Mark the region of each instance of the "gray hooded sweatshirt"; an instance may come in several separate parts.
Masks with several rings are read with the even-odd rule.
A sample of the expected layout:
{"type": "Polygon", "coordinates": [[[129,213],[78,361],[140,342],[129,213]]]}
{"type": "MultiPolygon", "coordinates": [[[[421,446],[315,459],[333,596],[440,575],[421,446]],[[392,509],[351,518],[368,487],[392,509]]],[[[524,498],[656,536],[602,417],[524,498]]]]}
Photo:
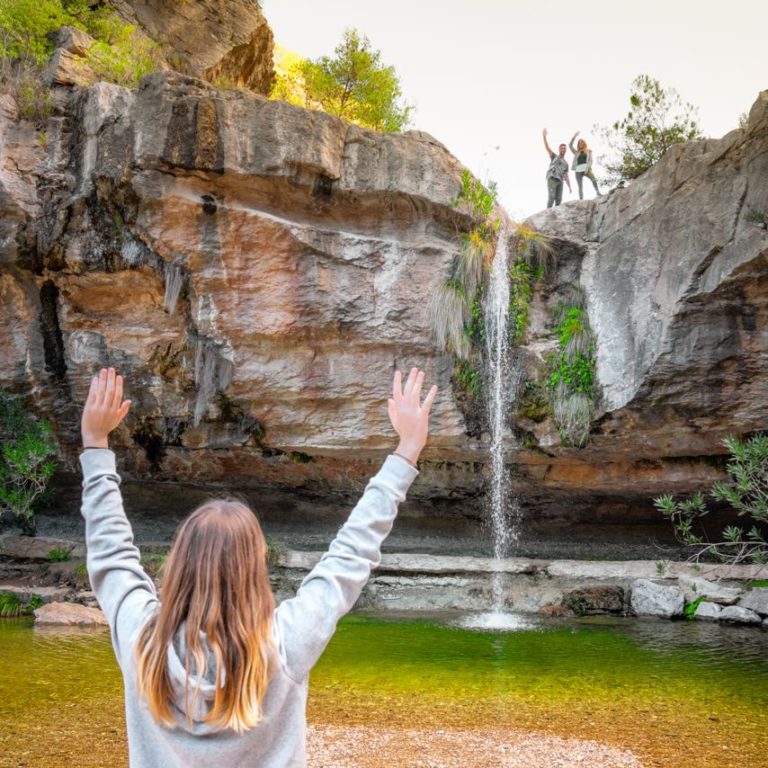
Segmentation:
{"type": "Polygon", "coordinates": [[[392,527],[397,508],[418,471],[396,454],[387,458],[325,554],[302,583],[295,597],[279,604],[271,627],[278,657],[263,705],[263,720],[244,734],[215,729],[202,721],[214,697],[214,680],[189,679],[189,685],[199,691],[189,725],[184,700],[185,681],[183,640],[180,632],[168,650],[168,664],[177,698],[175,709],[176,728],[165,727],[156,722],[137,692],[135,646],[139,630],[160,605],[153,582],[141,567],[139,552],[133,542],[132,530],[123,508],[114,453],[105,449],[88,449],[80,456],[84,475],[82,513],[86,522],[87,562],[92,587],[109,622],[114,650],[124,678],[130,768],[193,768],[208,766],[227,768],[298,768],[306,765],[306,704],[309,673],[333,634],[338,620],[353,607],[373,568],[380,562],[380,546],[392,527]]]}

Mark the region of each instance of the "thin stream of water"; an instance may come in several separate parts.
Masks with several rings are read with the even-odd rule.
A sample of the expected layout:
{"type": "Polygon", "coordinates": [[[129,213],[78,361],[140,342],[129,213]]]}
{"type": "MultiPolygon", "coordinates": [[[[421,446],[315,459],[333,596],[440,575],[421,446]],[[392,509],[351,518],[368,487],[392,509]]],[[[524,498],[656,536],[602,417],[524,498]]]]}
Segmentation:
{"type": "MultiPolygon", "coordinates": [[[[507,230],[501,229],[490,273],[485,314],[489,422],[491,439],[490,443],[491,471],[489,502],[494,557],[498,563],[509,555],[517,536],[516,524],[519,509],[517,500],[509,495],[505,466],[505,427],[515,391],[515,371],[511,370],[509,342],[509,314],[510,292],[507,238],[507,230]]],[[[513,631],[531,627],[530,622],[505,611],[504,594],[505,574],[499,569],[492,575],[492,612],[463,620],[462,625],[475,628],[513,631]]]]}

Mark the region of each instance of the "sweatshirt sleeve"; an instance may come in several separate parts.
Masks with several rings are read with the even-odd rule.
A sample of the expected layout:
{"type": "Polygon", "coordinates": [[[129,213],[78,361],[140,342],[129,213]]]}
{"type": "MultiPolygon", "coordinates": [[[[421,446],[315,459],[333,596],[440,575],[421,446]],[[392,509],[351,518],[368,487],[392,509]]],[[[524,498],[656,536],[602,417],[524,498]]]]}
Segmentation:
{"type": "Polygon", "coordinates": [[[153,582],[140,565],[140,554],[133,542],[133,532],[124,511],[114,453],[106,449],[91,449],[82,453],[80,459],[84,477],[83,481],[82,512],[86,525],[87,567],[92,588],[110,626],[114,648],[119,664],[123,665],[123,654],[130,648],[137,632],[157,604],[156,590],[153,582]]]}
{"type": "Polygon", "coordinates": [[[397,513],[397,509],[418,471],[403,458],[393,455],[388,457],[378,474],[370,480],[363,495],[325,554],[303,581],[295,597],[282,602],[275,613],[288,675],[298,681],[306,677],[324,650],[335,630],[338,620],[353,607],[369,577],[371,570],[379,564],[381,544],[389,533],[397,513]]]}

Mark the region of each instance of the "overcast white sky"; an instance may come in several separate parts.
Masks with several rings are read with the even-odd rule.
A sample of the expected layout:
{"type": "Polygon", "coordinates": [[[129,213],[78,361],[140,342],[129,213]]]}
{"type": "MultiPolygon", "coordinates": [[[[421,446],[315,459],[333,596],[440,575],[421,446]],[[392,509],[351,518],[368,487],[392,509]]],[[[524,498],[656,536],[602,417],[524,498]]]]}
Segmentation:
{"type": "MultiPolygon", "coordinates": [[[[498,182],[501,201],[513,217],[522,218],[546,206],[545,172],[548,162],[541,140],[541,127],[549,128],[551,145],[567,140],[579,129],[599,155],[599,139],[590,130],[595,123],[608,125],[627,113],[630,82],[641,72],[653,76],[699,108],[699,121],[705,135],[718,137],[737,127],[740,114],[748,111],[761,89],[768,89],[768,0],[582,0],[577,2],[520,0],[262,0],[263,10],[278,43],[308,58],[332,53],[348,26],[367,35],[385,63],[396,66],[404,94],[416,108],[412,127],[431,133],[478,176],[498,182]]],[[[593,194],[585,179],[585,197],[593,194]]]]}

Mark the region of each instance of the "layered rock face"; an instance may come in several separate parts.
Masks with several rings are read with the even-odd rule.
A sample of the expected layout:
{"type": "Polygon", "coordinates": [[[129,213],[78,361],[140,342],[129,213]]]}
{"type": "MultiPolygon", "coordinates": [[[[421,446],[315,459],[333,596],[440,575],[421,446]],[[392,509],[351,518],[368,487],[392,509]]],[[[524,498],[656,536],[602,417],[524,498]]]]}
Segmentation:
{"type": "Polygon", "coordinates": [[[128,376],[134,414],[115,442],[126,449],[126,466],[140,475],[153,471],[161,477],[252,485],[269,482],[355,488],[370,469],[368,460],[394,443],[385,408],[393,371],[420,363],[443,387],[436,409],[436,449],[470,444],[450,391],[451,360],[431,345],[427,302],[459,253],[455,230],[463,223],[451,203],[459,188],[460,166],[444,147],[426,134],[387,135],[361,130],[337,119],[238,91],[219,91],[181,75],[161,73],[146,78],[138,92],[103,83],[73,94],[69,110],[51,122],[47,165],[40,168],[38,210],[26,218],[37,227],[37,247],[30,270],[9,269],[3,276],[21,310],[3,314],[4,338],[14,339],[14,351],[3,363],[3,380],[35,392],[40,409],[53,418],[65,446],[76,446],[76,413],[90,375],[99,365],[115,365],[128,376]]]}
{"type": "MultiPolygon", "coordinates": [[[[488,437],[468,423],[460,392],[452,388],[453,359],[434,347],[429,303],[461,254],[457,232],[469,222],[455,207],[462,167],[439,142],[424,133],[381,134],[243,91],[223,91],[176,73],[156,73],[134,91],[103,83],[68,93],[49,122],[45,154],[34,131],[17,122],[9,104],[0,115],[1,290],[0,383],[30,394],[30,403],[55,424],[69,468],[75,468],[78,415],[89,376],[102,365],[114,365],[127,376],[133,412],[114,438],[128,477],[218,483],[229,488],[300,488],[316,496],[357,491],[394,439],[384,407],[393,370],[421,364],[440,388],[424,471],[414,487],[412,514],[481,514],[488,437]]],[[[564,448],[546,422],[533,449],[509,443],[514,482],[525,508],[543,520],[634,521],[658,518],[651,505],[653,494],[706,487],[723,472],[707,458],[723,455],[722,437],[765,429],[766,310],[766,232],[757,215],[768,207],[768,93],[753,107],[747,130],[675,148],[645,177],[596,201],[571,203],[535,216],[532,223],[552,238],[559,255],[558,270],[538,287],[522,357],[543,369],[552,340],[552,307],[572,284],[584,288],[598,354],[599,416],[586,449],[564,448]]]]}

